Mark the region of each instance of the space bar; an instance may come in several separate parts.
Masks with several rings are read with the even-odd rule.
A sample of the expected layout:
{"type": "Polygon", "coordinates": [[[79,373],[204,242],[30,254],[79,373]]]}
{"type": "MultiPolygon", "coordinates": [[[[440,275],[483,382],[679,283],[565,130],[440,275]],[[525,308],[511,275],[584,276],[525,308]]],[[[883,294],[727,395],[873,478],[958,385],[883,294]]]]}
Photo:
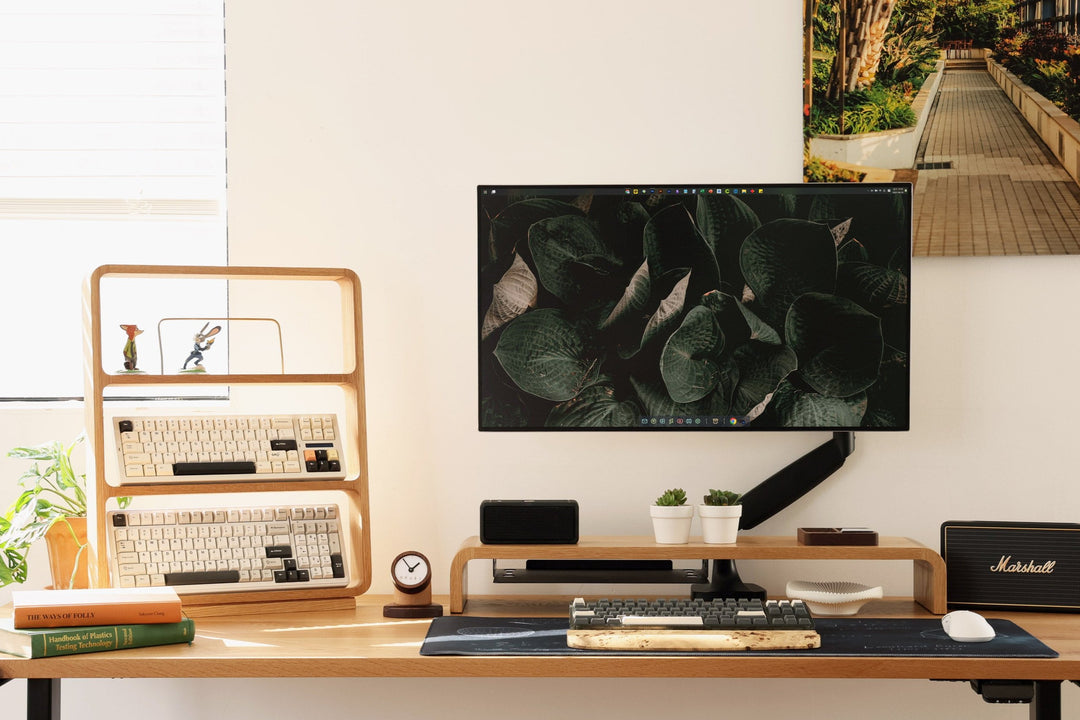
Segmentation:
{"type": "Polygon", "coordinates": [[[239,571],[203,571],[199,572],[187,572],[165,573],[164,578],[165,585],[173,586],[222,583],[237,583],[241,580],[239,571]]]}
{"type": "Polygon", "coordinates": [[[186,462],[173,464],[173,474],[178,476],[191,475],[243,474],[256,474],[255,462],[241,461],[231,461],[229,462],[186,462]]]}
{"type": "Polygon", "coordinates": [[[695,627],[703,627],[703,619],[699,616],[621,616],[622,627],[667,627],[672,628],[695,627]]]}

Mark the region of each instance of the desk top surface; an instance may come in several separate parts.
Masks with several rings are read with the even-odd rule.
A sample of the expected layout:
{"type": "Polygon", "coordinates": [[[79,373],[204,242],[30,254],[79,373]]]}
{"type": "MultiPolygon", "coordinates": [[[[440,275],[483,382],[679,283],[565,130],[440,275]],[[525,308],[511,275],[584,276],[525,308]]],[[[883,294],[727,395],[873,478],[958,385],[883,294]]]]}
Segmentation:
{"type": "MultiPolygon", "coordinates": [[[[418,654],[430,621],[383,618],[381,607],[393,598],[370,595],[359,597],[356,610],[346,610],[196,618],[196,641],[190,645],[174,645],[30,660],[0,654],[0,678],[185,677],[765,677],[987,679],[1080,680],[1080,615],[1052,613],[984,613],[989,617],[1009,618],[1061,654],[1056,659],[835,657],[772,657],[750,653],[701,657],[592,656],[496,657],[425,657],[418,654]]],[[[566,599],[529,596],[481,597],[470,598],[466,615],[503,617],[560,616],[566,612],[566,599]]],[[[935,618],[911,600],[887,599],[866,604],[860,617],[935,618]]]]}

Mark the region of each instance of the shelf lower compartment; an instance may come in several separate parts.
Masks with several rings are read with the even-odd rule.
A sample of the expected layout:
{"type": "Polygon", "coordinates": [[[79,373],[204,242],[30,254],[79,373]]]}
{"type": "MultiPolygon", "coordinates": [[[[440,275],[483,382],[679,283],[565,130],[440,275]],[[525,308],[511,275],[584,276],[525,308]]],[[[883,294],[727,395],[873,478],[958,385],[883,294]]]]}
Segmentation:
{"type": "Polygon", "coordinates": [[[652,584],[673,584],[704,583],[708,581],[708,562],[703,560],[700,568],[672,568],[668,562],[666,568],[636,567],[650,561],[592,561],[588,560],[566,561],[567,567],[556,568],[542,567],[528,567],[532,561],[527,561],[526,567],[497,568],[497,560],[492,559],[492,582],[497,583],[557,583],[652,584]],[[612,567],[611,563],[620,563],[627,567],[612,567]],[[595,567],[587,567],[591,563],[597,563],[595,567]]]}

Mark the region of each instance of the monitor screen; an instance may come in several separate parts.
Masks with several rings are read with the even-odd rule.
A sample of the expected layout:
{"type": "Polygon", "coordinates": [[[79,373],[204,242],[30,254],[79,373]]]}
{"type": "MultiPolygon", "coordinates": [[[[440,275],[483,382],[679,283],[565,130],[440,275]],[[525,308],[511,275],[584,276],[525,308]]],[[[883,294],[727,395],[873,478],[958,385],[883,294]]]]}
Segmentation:
{"type": "Polygon", "coordinates": [[[479,252],[479,426],[481,430],[542,430],[633,429],[642,431],[845,430],[907,430],[909,425],[909,375],[911,232],[911,186],[907,184],[799,184],[779,185],[481,186],[477,188],[479,252]]]}

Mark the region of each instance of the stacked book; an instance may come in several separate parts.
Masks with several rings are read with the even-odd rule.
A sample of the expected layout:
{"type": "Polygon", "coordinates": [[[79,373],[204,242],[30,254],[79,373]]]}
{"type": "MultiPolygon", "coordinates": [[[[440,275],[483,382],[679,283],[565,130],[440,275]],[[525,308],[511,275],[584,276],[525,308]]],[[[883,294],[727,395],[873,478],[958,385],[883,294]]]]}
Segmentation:
{"type": "Polygon", "coordinates": [[[194,622],[182,614],[180,598],[172,588],[89,589],[69,590],[13,591],[11,612],[0,615],[0,652],[32,658],[191,642],[194,638],[194,622]]]}

